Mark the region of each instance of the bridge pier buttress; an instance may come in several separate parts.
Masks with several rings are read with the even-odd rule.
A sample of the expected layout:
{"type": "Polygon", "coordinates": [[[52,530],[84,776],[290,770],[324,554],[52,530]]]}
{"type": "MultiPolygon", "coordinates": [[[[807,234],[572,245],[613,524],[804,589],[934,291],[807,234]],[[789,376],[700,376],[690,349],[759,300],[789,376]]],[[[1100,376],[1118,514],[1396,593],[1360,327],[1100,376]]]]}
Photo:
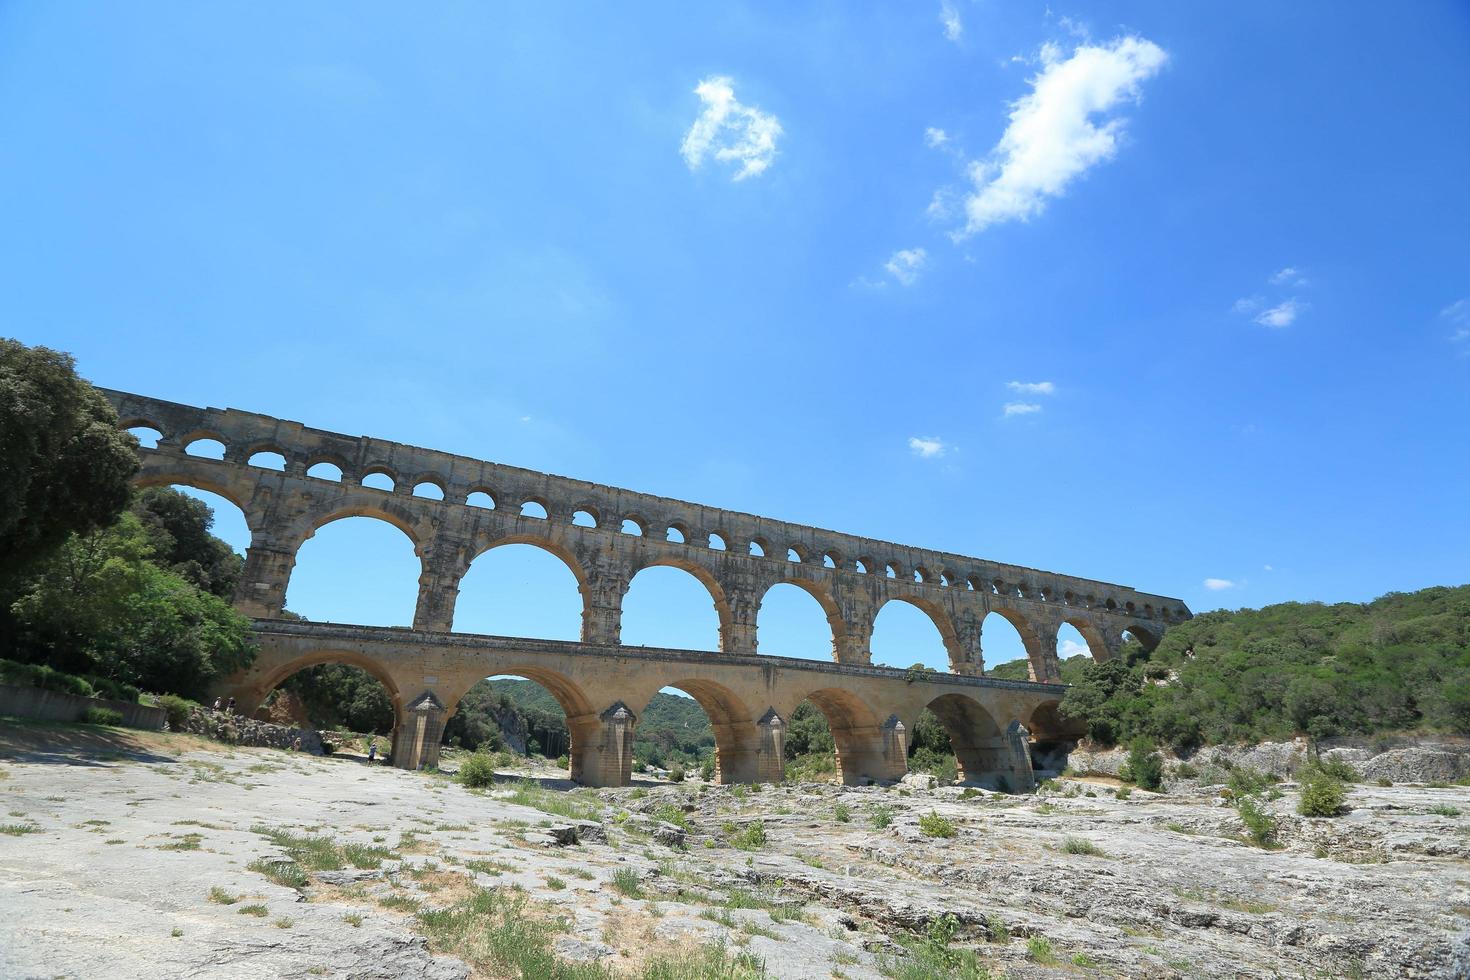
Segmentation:
{"type": "Polygon", "coordinates": [[[444,726],[450,712],[432,691],[426,691],[398,712],[398,720],[394,730],[390,759],[396,768],[415,770],[437,767],[444,726]]]}
{"type": "Polygon", "coordinates": [[[756,724],[756,739],[749,767],[750,773],[747,779],[741,781],[764,783],[778,783],[784,780],[784,754],[785,722],[774,709],[769,709],[756,724]]]}
{"type": "Polygon", "coordinates": [[[567,719],[571,735],[570,758],[570,778],[584,786],[597,787],[616,787],[631,784],[633,745],[637,718],[620,700],[597,716],[586,715],[567,719]]]}

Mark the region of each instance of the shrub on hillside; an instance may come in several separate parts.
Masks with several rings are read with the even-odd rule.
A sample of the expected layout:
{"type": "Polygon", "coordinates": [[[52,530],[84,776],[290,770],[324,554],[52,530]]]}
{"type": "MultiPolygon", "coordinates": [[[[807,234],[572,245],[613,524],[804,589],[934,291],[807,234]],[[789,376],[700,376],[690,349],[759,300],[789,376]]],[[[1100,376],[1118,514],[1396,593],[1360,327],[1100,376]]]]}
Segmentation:
{"type": "Polygon", "coordinates": [[[1312,817],[1335,817],[1346,811],[1346,788],[1342,780],[1333,774],[1317,767],[1305,768],[1300,777],[1301,793],[1297,809],[1300,815],[1312,817]]]}
{"type": "Polygon", "coordinates": [[[672,782],[679,783],[685,781],[686,777],[686,771],[682,765],[675,763],[670,770],[668,778],[672,782]]]}
{"type": "Polygon", "coordinates": [[[1163,761],[1150,739],[1140,737],[1134,740],[1130,749],[1128,765],[1134,782],[1142,789],[1153,791],[1161,790],[1163,783],[1163,761]]]}
{"type": "Polygon", "coordinates": [[[701,765],[700,774],[702,780],[707,783],[714,780],[716,773],[716,766],[715,761],[712,757],[706,759],[701,765]]]}
{"type": "Polygon", "coordinates": [[[199,706],[197,702],[172,694],[158,696],[157,701],[158,706],[164,709],[169,729],[176,732],[185,729],[191,710],[199,706]]]}
{"type": "Polygon", "coordinates": [[[462,785],[474,788],[487,787],[493,785],[495,781],[495,767],[492,759],[487,753],[475,752],[465,759],[458,771],[456,778],[462,785]]]}
{"type": "Polygon", "coordinates": [[[1256,846],[1269,849],[1278,846],[1278,821],[1261,807],[1253,796],[1243,796],[1236,799],[1236,808],[1250,840],[1256,846]]]}

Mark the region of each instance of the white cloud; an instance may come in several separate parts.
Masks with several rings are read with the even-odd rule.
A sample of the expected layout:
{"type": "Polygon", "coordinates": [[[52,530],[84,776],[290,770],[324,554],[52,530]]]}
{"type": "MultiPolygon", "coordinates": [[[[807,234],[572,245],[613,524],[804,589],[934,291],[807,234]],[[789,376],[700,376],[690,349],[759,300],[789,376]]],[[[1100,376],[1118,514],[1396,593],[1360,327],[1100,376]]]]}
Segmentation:
{"type": "Polygon", "coordinates": [[[777,139],[782,135],[782,128],[776,116],[739,102],[735,95],[732,80],[724,76],[713,76],[700,82],[694,90],[704,105],[703,111],[690,128],[681,145],[681,153],[690,169],[698,169],[710,153],[718,161],[739,164],[733,180],[738,181],[761,174],[771,165],[776,154],[777,139]]]}
{"type": "Polygon", "coordinates": [[[1236,583],[1230,580],[1218,578],[1206,578],[1203,583],[1205,588],[1213,591],[1217,591],[1229,589],[1236,587],[1236,583]]]}
{"type": "Polygon", "coordinates": [[[952,0],[941,0],[940,22],[943,26],[946,39],[953,42],[958,42],[963,35],[963,25],[959,11],[952,0]]]}
{"type": "Polygon", "coordinates": [[[1061,641],[1058,650],[1058,658],[1064,660],[1081,655],[1090,655],[1090,649],[1084,644],[1083,644],[1069,638],[1061,641]]]}
{"type": "Polygon", "coordinates": [[[1274,285],[1283,286],[1303,286],[1309,283],[1295,267],[1286,267],[1269,277],[1269,282],[1274,285]]]}
{"type": "Polygon", "coordinates": [[[1264,310],[1254,318],[1254,323],[1273,328],[1283,328],[1291,325],[1303,311],[1307,308],[1307,304],[1302,303],[1292,297],[1274,307],[1264,310]]]}
{"type": "Polygon", "coordinates": [[[908,440],[909,447],[914,454],[921,458],[936,458],[945,455],[950,447],[940,438],[931,436],[925,437],[912,436],[908,440]]]}
{"type": "Polygon", "coordinates": [[[1263,566],[1263,570],[1267,572],[1271,572],[1275,570],[1272,565],[1268,564],[1263,566]]]}
{"type": "Polygon", "coordinates": [[[1125,121],[1118,117],[1109,118],[1097,126],[1094,121],[1124,103],[1138,100],[1140,84],[1157,73],[1168,57],[1156,43],[1131,35],[1102,45],[1082,44],[1067,59],[1055,44],[1044,45],[1041,51],[1042,71],[1029,81],[1033,90],[1013,104],[1009,125],[987,160],[971,162],[970,175],[975,187],[965,200],[966,224],[954,237],[962,238],[1004,221],[1028,220],[1043,211],[1047,199],[1061,195],[1073,179],[1115,154],[1125,121]]]}
{"type": "Polygon", "coordinates": [[[1470,340],[1470,299],[1461,299],[1441,310],[1440,316],[1456,327],[1449,339],[1453,342],[1460,342],[1470,340]]]}
{"type": "Polygon", "coordinates": [[[1254,314],[1261,309],[1265,302],[1263,297],[1256,296],[1242,298],[1236,301],[1233,307],[1234,311],[1239,314],[1246,315],[1254,314]]]}
{"type": "Polygon", "coordinates": [[[943,129],[935,127],[927,127],[924,136],[926,146],[933,148],[941,148],[950,142],[950,137],[943,129]]]}
{"type": "Polygon", "coordinates": [[[1041,412],[1043,407],[1039,404],[1019,402],[1010,402],[1003,405],[1003,416],[1008,417],[1024,415],[1041,412]]]}
{"type": "Polygon", "coordinates": [[[927,253],[923,247],[907,249],[896,251],[885,264],[884,269],[902,285],[909,286],[916,282],[927,260],[927,253]]]}
{"type": "Polygon", "coordinates": [[[1008,388],[1019,393],[1039,395],[1052,395],[1055,391],[1055,385],[1052,381],[1029,382],[1011,381],[1006,384],[1008,388]]]}

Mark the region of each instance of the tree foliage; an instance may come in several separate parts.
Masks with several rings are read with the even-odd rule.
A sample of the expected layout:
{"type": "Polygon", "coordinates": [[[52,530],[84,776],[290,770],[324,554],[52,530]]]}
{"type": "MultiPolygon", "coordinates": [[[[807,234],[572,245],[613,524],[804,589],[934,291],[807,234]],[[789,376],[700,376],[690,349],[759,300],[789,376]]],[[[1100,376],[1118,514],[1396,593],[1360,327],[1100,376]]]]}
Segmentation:
{"type": "Polygon", "coordinates": [[[214,523],[213,510],[202,501],[165,486],[143,489],[134,498],[129,508],[142,524],[152,548],[154,563],[166,568],[203,590],[227,600],[231,597],[243,566],[243,559],[227,543],[210,533],[214,523]]]}
{"type": "Polygon", "coordinates": [[[1111,662],[1084,665],[1062,705],[1065,715],[1086,720],[1090,737],[1103,744],[1125,743],[1144,735],[1184,751],[1205,744],[1285,739],[1301,733],[1316,737],[1422,729],[1470,733],[1470,586],[1432,588],[1412,593],[1391,593],[1365,604],[1286,603],[1252,610],[1210,612],[1170,629],[1152,655],[1131,643],[1111,662]]]}
{"type": "Polygon", "coordinates": [[[301,699],[311,724],[322,729],[351,731],[372,734],[390,734],[395,724],[394,710],[389,694],[378,680],[361,668],[349,664],[327,663],[307,667],[288,678],[281,686],[301,699]]]}
{"type": "Polygon", "coordinates": [[[78,673],[89,673],[144,689],[201,697],[212,680],[244,668],[253,658],[248,621],[221,599],[151,561],[154,553],[148,534],[136,516],[125,512],[111,526],[83,535],[74,535],[36,565],[11,608],[19,629],[18,646],[27,659],[78,673]]]}
{"type": "Polygon", "coordinates": [[[126,506],[131,493],[131,480],[138,468],[135,438],[119,430],[117,416],[104,397],[76,374],[71,356],[42,347],[31,348],[7,338],[0,338],[0,578],[11,581],[75,533],[83,534],[108,526],[126,506]]]}

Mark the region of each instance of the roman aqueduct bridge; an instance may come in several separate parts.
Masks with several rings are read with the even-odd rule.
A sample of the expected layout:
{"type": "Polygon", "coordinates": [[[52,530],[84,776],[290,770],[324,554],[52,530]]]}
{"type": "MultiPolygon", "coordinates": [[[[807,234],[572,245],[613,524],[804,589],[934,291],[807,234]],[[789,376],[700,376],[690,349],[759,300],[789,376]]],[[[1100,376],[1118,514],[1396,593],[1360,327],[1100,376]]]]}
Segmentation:
{"type": "Polygon", "coordinates": [[[220,494],[243,511],[252,536],[234,605],[255,620],[257,662],[221,690],[249,712],[291,673],[319,662],[361,665],[386,685],[397,714],[394,763],[412,768],[436,762],[443,724],[472,684],[491,674],[519,674],[544,685],[565,709],[572,736],[571,775],[591,785],[626,785],[637,718],[660,687],[678,687],[699,701],[714,725],[721,782],[779,779],[783,725],[803,699],[822,709],[832,727],[844,780],[897,778],[906,771],[907,735],[926,706],[944,723],[967,779],[1005,777],[1013,787],[1030,783],[1033,756],[1069,736],[1058,716],[1057,632],[1064,622],[1077,628],[1096,660],[1113,657],[1129,633],[1148,648],[1190,613],[1182,601],[1111,584],[856,536],[364,437],[343,435],[241,410],[196,407],[104,389],[126,429],[148,428],[158,433],[157,448],[142,448],[139,485],[183,485],[220,494]],[[412,629],[293,622],[280,618],[298,548],[326,523],[357,515],[394,524],[411,540],[422,569],[412,629]],[[479,636],[452,632],[459,582],[477,556],[506,544],[532,544],[562,559],[577,580],[583,603],[581,642],[479,636]],[[621,604],[635,573],[652,565],[688,571],[708,589],[719,619],[719,653],[620,646],[621,604]],[[781,582],[802,588],[820,603],[832,631],[832,663],[759,654],[757,614],[766,591],[781,582]],[[870,642],[877,613],[887,601],[910,602],[935,622],[949,655],[949,673],[912,672],[871,665],[870,642]],[[992,611],[1015,627],[1026,649],[1031,681],[1006,681],[984,676],[982,625],[992,611]],[[201,439],[224,445],[222,460],[189,453],[201,439]],[[391,490],[362,485],[373,476],[391,490]]]}

